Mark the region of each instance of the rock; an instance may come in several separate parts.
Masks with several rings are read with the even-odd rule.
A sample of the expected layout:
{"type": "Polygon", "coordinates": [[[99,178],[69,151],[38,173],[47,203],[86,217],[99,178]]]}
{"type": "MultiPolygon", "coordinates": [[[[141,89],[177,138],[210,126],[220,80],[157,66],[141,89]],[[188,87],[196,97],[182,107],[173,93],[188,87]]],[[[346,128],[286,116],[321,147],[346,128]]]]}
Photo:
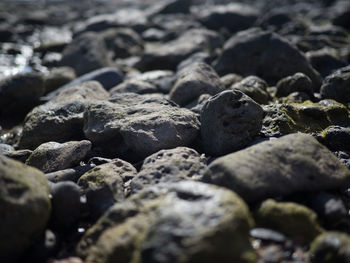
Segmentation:
{"type": "Polygon", "coordinates": [[[121,202],[125,200],[124,187],[124,183],[133,178],[137,173],[136,169],[129,163],[119,159],[116,159],[112,162],[97,166],[84,174],[78,181],[78,185],[82,188],[87,198],[87,201],[91,216],[96,219],[102,215],[105,211],[115,203],[121,202]]]}
{"type": "Polygon", "coordinates": [[[8,77],[0,81],[0,115],[1,119],[10,118],[8,119],[22,117],[38,104],[39,98],[44,94],[45,90],[43,76],[37,73],[23,73],[8,77]]]}
{"type": "Polygon", "coordinates": [[[237,89],[247,95],[255,101],[260,104],[268,104],[269,100],[271,99],[269,93],[267,92],[267,88],[268,86],[266,82],[260,78],[255,76],[249,76],[231,86],[231,89],[237,89]]]}
{"type": "Polygon", "coordinates": [[[190,66],[195,63],[205,63],[209,65],[212,61],[212,56],[205,52],[199,52],[192,55],[186,59],[181,62],[177,67],[177,72],[179,72],[185,68],[190,66]]]}
{"type": "Polygon", "coordinates": [[[31,155],[32,151],[30,150],[13,150],[15,151],[11,151],[4,154],[7,157],[20,162],[25,163],[25,162],[30,155],[31,155]]]}
{"type": "Polygon", "coordinates": [[[199,122],[196,115],[189,110],[180,108],[175,104],[158,96],[146,95],[138,95],[134,93],[124,93],[116,95],[110,99],[110,102],[97,103],[91,103],[85,112],[84,119],[84,132],[87,138],[95,144],[113,151],[113,155],[118,154],[126,154],[130,157],[137,158],[143,158],[162,149],[173,148],[179,146],[189,146],[199,133],[199,122]]]}
{"type": "Polygon", "coordinates": [[[160,14],[167,14],[182,13],[186,14],[189,13],[192,0],[164,0],[153,5],[146,11],[150,17],[160,14]]]}
{"type": "Polygon", "coordinates": [[[287,96],[292,93],[295,92],[303,92],[307,94],[311,99],[314,95],[313,94],[312,82],[310,78],[304,74],[302,73],[297,73],[292,76],[289,76],[282,79],[278,82],[276,86],[277,90],[276,95],[278,97],[282,97],[287,96]]]}
{"type": "Polygon", "coordinates": [[[142,33],[142,36],[143,40],[150,42],[164,41],[166,39],[167,35],[167,33],[163,30],[157,28],[153,28],[153,27],[146,30],[142,33]]]}
{"type": "Polygon", "coordinates": [[[245,200],[250,203],[260,201],[270,197],[285,196],[297,192],[304,192],[328,190],[347,187],[350,182],[350,171],[338,161],[336,157],[326,148],[315,140],[312,136],[304,134],[290,134],[280,138],[260,143],[245,149],[225,156],[218,159],[211,163],[203,177],[203,181],[221,186],[227,187],[238,194],[245,200]]]}
{"type": "Polygon", "coordinates": [[[241,149],[250,143],[259,132],[260,131],[263,117],[263,111],[261,107],[249,97],[243,93],[237,90],[227,90],[229,91],[224,91],[209,99],[203,107],[200,115],[201,123],[201,135],[205,152],[211,155],[222,155],[241,149]]]}
{"type": "Polygon", "coordinates": [[[280,102],[284,104],[292,104],[294,103],[301,104],[305,102],[307,102],[306,103],[311,101],[311,99],[309,95],[303,92],[300,92],[296,91],[298,92],[293,92],[288,95],[287,97],[283,97],[279,99],[280,102]]]}
{"type": "Polygon", "coordinates": [[[68,83],[74,80],[76,77],[75,73],[73,69],[69,67],[58,67],[60,68],[55,68],[50,71],[49,73],[50,74],[45,77],[45,93],[47,93],[51,92],[68,83]]]}
{"type": "Polygon", "coordinates": [[[71,182],[62,182],[53,184],[51,192],[52,198],[52,212],[51,219],[52,223],[56,229],[73,229],[77,224],[80,217],[80,189],[75,183],[71,182]]]}
{"type": "Polygon", "coordinates": [[[57,96],[50,101],[33,109],[26,117],[22,134],[19,141],[19,147],[22,149],[34,149],[43,143],[51,141],[60,142],[64,142],[72,140],[80,140],[84,139],[83,128],[83,113],[89,101],[105,99],[109,97],[108,92],[103,89],[101,85],[96,82],[86,82],[77,86],[73,86],[63,91],[57,96]]]}
{"type": "Polygon", "coordinates": [[[339,126],[331,126],[322,132],[323,140],[324,142],[331,150],[336,151],[350,151],[350,128],[343,127],[339,126]]]}
{"type": "Polygon", "coordinates": [[[305,243],[309,243],[320,234],[324,231],[317,221],[317,215],[313,211],[306,207],[302,205],[290,202],[277,202],[272,199],[268,199],[261,204],[255,213],[254,217],[258,226],[265,227],[277,230],[290,237],[303,240],[305,243]]]}
{"type": "Polygon", "coordinates": [[[240,75],[232,73],[225,75],[220,78],[222,82],[226,89],[230,88],[231,86],[237,83],[238,83],[244,79],[240,76],[240,75]]]}
{"type": "Polygon", "coordinates": [[[23,254],[38,238],[43,232],[49,219],[51,207],[49,196],[49,188],[43,173],[38,170],[25,165],[0,155],[0,208],[1,212],[0,223],[0,257],[3,262],[16,262],[23,254]]]}
{"type": "Polygon", "coordinates": [[[158,90],[159,90],[163,93],[164,93],[168,94],[173,86],[173,85],[176,80],[176,78],[173,72],[168,70],[154,70],[152,71],[148,71],[136,76],[132,76],[129,78],[133,79],[147,82],[156,86],[158,90]]]}
{"type": "Polygon", "coordinates": [[[340,102],[344,102],[345,103],[350,102],[350,91],[349,87],[350,83],[350,68],[349,66],[340,69],[335,72],[327,77],[326,78],[323,83],[320,90],[321,96],[322,98],[333,99],[340,102]]]}
{"type": "Polygon", "coordinates": [[[109,91],[112,97],[114,94],[123,93],[131,93],[129,92],[140,94],[144,94],[155,93],[159,92],[158,88],[154,85],[148,82],[138,80],[134,80],[130,79],[132,80],[127,80],[116,86],[109,91]]]}
{"type": "Polygon", "coordinates": [[[333,16],[332,21],[334,25],[342,26],[343,27],[347,29],[350,29],[349,22],[350,24],[350,5],[348,1],[338,1],[335,5],[332,14],[333,16]]]}
{"type": "Polygon", "coordinates": [[[186,147],[177,147],[177,148],[166,150],[162,150],[146,158],[141,168],[139,173],[135,176],[131,182],[131,190],[133,194],[147,186],[163,183],[175,182],[187,179],[198,180],[200,179],[206,167],[206,159],[194,150],[186,147]]]}
{"type": "Polygon", "coordinates": [[[15,150],[13,146],[6,144],[0,143],[0,154],[5,155],[15,150]]]}
{"type": "Polygon", "coordinates": [[[281,233],[270,229],[264,228],[255,228],[250,231],[250,236],[256,239],[261,239],[259,240],[274,242],[279,243],[283,243],[286,241],[286,237],[281,233]]]}
{"type": "Polygon", "coordinates": [[[175,39],[164,43],[152,43],[146,44],[144,53],[139,62],[134,66],[141,71],[149,70],[162,69],[175,70],[179,63],[193,54],[201,51],[212,52],[220,45],[222,41],[220,36],[216,32],[203,29],[190,29],[175,39]]]}
{"type": "Polygon", "coordinates": [[[255,262],[256,257],[249,244],[248,233],[252,223],[248,208],[237,195],[226,190],[197,182],[185,182],[149,187],[122,204],[116,204],[91,228],[87,232],[78,245],[77,254],[87,262],[106,263],[115,261],[122,262],[208,262],[220,261],[224,263],[234,261],[238,263],[245,262],[255,262]]]}
{"type": "Polygon", "coordinates": [[[82,85],[84,82],[95,81],[99,82],[99,83],[105,90],[109,90],[119,84],[123,82],[123,74],[118,70],[114,68],[102,68],[83,75],[76,79],[70,82],[56,90],[48,94],[44,97],[41,99],[44,101],[48,101],[56,97],[65,90],[70,88],[76,86],[82,85]]]}
{"type": "Polygon", "coordinates": [[[207,94],[214,95],[224,90],[224,88],[218,76],[214,70],[208,65],[204,63],[195,63],[183,69],[178,73],[178,77],[176,82],[170,92],[169,98],[181,106],[188,104],[196,99],[203,94],[207,94]]]}
{"type": "Polygon", "coordinates": [[[350,251],[350,237],[346,234],[338,232],[327,232],[317,237],[311,245],[309,252],[309,263],[318,263],[339,262],[349,262],[350,258],[349,249],[350,251]]]}
{"type": "Polygon", "coordinates": [[[279,136],[291,133],[298,132],[310,133],[315,132],[320,132],[331,125],[336,125],[349,126],[349,112],[345,106],[332,100],[323,100],[317,103],[313,103],[309,101],[306,101],[300,104],[299,103],[281,104],[278,103],[264,106],[265,115],[261,132],[267,136],[279,136]]]}
{"type": "Polygon", "coordinates": [[[78,36],[64,49],[62,59],[60,63],[61,66],[69,66],[73,68],[78,76],[85,74],[97,69],[110,66],[111,63],[106,46],[102,38],[100,38],[98,34],[92,32],[88,32],[78,36]]]}
{"type": "Polygon", "coordinates": [[[236,32],[252,27],[259,14],[260,13],[251,6],[238,3],[231,3],[226,5],[222,5],[212,6],[209,9],[207,6],[195,14],[198,16],[198,20],[206,27],[212,30],[220,30],[221,28],[225,28],[232,32],[236,32]]]}
{"type": "Polygon", "coordinates": [[[313,87],[317,88],[321,85],[321,80],[319,75],[311,66],[304,55],[295,47],[282,37],[276,34],[256,28],[252,28],[244,31],[239,32],[233,36],[225,43],[223,51],[217,62],[215,63],[214,67],[218,74],[222,75],[230,73],[236,73],[243,76],[252,75],[257,75],[269,83],[272,84],[285,77],[301,72],[308,76],[313,81],[313,87]]]}
{"type": "Polygon", "coordinates": [[[57,183],[67,181],[71,181],[76,183],[80,177],[88,171],[95,167],[97,165],[92,165],[88,164],[88,165],[79,166],[54,172],[44,174],[46,175],[47,180],[53,183],[57,183]]]}
{"type": "Polygon", "coordinates": [[[84,263],[80,258],[76,257],[71,257],[67,258],[58,260],[54,260],[49,263],[84,263]]]}
{"type": "Polygon", "coordinates": [[[186,104],[186,108],[188,108],[192,111],[198,114],[200,114],[205,104],[212,96],[208,94],[201,94],[198,99],[191,103],[187,105],[186,104]]]}
{"type": "Polygon", "coordinates": [[[37,168],[46,173],[61,170],[72,167],[76,165],[86,157],[91,148],[91,142],[86,140],[82,141],[72,141],[64,143],[50,142],[45,143],[36,148],[26,161],[26,164],[37,168]]]}

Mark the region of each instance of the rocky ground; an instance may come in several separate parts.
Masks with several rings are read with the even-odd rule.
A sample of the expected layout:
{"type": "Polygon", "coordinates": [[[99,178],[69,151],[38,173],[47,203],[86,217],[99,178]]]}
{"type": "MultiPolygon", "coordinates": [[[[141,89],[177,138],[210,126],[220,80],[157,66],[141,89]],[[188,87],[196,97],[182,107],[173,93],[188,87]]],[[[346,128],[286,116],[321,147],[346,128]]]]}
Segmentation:
{"type": "Polygon", "coordinates": [[[276,1],[264,0],[256,1],[142,0],[104,1],[67,1],[0,2],[0,263],[111,263],[224,262],[247,263],[301,262],[317,263],[350,262],[350,2],[341,0],[305,1],[290,0],[276,1]]]}

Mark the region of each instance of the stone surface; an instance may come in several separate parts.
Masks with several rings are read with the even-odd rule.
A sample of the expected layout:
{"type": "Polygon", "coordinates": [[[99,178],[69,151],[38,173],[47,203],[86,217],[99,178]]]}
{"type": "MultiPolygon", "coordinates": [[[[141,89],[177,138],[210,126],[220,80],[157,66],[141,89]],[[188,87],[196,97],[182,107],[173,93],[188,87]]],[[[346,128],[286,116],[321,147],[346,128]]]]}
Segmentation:
{"type": "Polygon", "coordinates": [[[16,151],[11,151],[4,154],[5,156],[17,161],[19,161],[23,163],[25,163],[25,162],[32,152],[31,150],[14,150],[16,151]]]}
{"type": "Polygon", "coordinates": [[[350,151],[350,128],[338,126],[330,126],[320,134],[323,136],[322,140],[327,147],[334,151],[338,150],[343,151],[350,151]]]}
{"type": "Polygon", "coordinates": [[[260,131],[263,115],[263,111],[260,106],[245,94],[237,90],[228,90],[230,91],[225,91],[209,99],[203,107],[201,113],[201,135],[205,152],[211,155],[223,155],[240,149],[249,144],[260,131]]]}
{"type": "Polygon", "coordinates": [[[85,112],[84,119],[84,133],[93,143],[120,153],[131,152],[134,158],[143,158],[162,149],[190,145],[197,136],[199,131],[199,122],[196,115],[188,110],[177,107],[177,105],[158,96],[146,95],[138,95],[134,93],[125,93],[121,94],[117,94],[109,100],[111,102],[91,103],[85,112]]]}
{"type": "Polygon", "coordinates": [[[271,98],[268,92],[267,91],[268,84],[262,79],[258,77],[254,76],[249,76],[231,86],[231,89],[237,89],[247,95],[255,101],[260,104],[268,104],[268,103],[271,98]]]}
{"type": "Polygon", "coordinates": [[[59,67],[51,70],[47,76],[45,78],[45,93],[49,93],[70,82],[74,80],[76,77],[75,73],[73,69],[69,67],[59,67]]]}
{"type": "Polygon", "coordinates": [[[80,177],[88,171],[95,167],[97,165],[86,164],[88,165],[84,165],[71,168],[57,171],[56,172],[46,173],[45,175],[48,181],[52,182],[53,183],[57,183],[67,181],[71,181],[76,183],[80,177]]]}
{"type": "Polygon", "coordinates": [[[6,144],[0,143],[0,154],[5,155],[15,150],[13,146],[6,144]]]}
{"type": "Polygon", "coordinates": [[[128,202],[114,206],[88,231],[80,242],[77,249],[78,255],[89,262],[104,263],[118,261],[118,262],[212,262],[218,260],[225,263],[234,261],[238,263],[245,262],[255,262],[255,257],[248,240],[248,233],[252,223],[248,208],[238,196],[227,190],[196,182],[180,182],[175,184],[161,185],[148,188],[131,198],[128,202]]]}
{"type": "Polygon", "coordinates": [[[323,83],[321,87],[320,93],[322,98],[333,99],[340,102],[346,102],[344,103],[350,102],[350,67],[346,67],[338,70],[332,74],[327,77],[326,78],[323,83]]]}
{"type": "Polygon", "coordinates": [[[91,142],[86,140],[82,141],[72,141],[64,143],[50,142],[45,143],[36,148],[26,161],[26,164],[37,168],[46,173],[52,172],[69,168],[76,166],[81,161],[86,157],[91,148],[91,142]]]}
{"type": "Polygon", "coordinates": [[[195,63],[181,70],[178,74],[177,80],[169,94],[169,98],[181,106],[188,104],[196,99],[203,94],[207,94],[214,95],[224,90],[224,87],[220,81],[220,78],[212,68],[212,67],[204,63],[195,63]]]}
{"type": "Polygon", "coordinates": [[[47,182],[43,173],[38,170],[25,165],[0,155],[0,208],[1,212],[0,223],[0,256],[2,261],[11,263],[16,262],[23,254],[38,238],[43,232],[49,219],[51,206],[49,196],[49,188],[47,182]]]}
{"type": "Polygon", "coordinates": [[[282,79],[278,82],[276,86],[277,90],[276,95],[278,97],[282,97],[287,96],[293,92],[303,92],[307,94],[308,96],[313,97],[313,93],[312,82],[310,78],[304,74],[302,73],[297,73],[292,76],[287,77],[282,79]]]}
{"type": "Polygon", "coordinates": [[[315,140],[312,136],[304,134],[292,134],[258,144],[232,154],[227,155],[218,159],[211,163],[203,177],[202,181],[226,187],[237,193],[245,200],[250,203],[263,200],[269,197],[283,196],[297,192],[307,191],[308,192],[325,190],[329,189],[346,188],[350,183],[350,171],[338,161],[336,157],[326,148],[315,140]]]}
{"type": "Polygon", "coordinates": [[[162,150],[150,156],[145,159],[139,173],[135,177],[131,182],[131,191],[134,193],[148,186],[160,183],[166,183],[175,182],[187,179],[198,180],[200,179],[206,167],[206,159],[194,150],[186,147],[177,147],[177,148],[166,150],[162,150]]]}
{"type": "Polygon", "coordinates": [[[127,80],[116,86],[109,91],[112,97],[115,93],[126,93],[131,92],[139,94],[144,94],[155,93],[159,92],[158,88],[153,84],[151,83],[139,80],[134,80],[130,79],[132,80],[127,80]]]}

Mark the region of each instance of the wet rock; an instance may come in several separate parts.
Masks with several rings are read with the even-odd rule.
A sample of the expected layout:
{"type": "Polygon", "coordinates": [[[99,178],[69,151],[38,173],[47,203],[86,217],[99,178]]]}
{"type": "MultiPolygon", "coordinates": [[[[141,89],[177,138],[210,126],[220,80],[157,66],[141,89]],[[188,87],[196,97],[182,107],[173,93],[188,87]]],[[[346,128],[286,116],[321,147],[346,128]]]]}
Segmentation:
{"type": "Polygon", "coordinates": [[[350,102],[350,91],[349,87],[350,83],[350,67],[345,67],[338,70],[332,74],[327,77],[324,81],[321,87],[320,93],[322,98],[333,99],[340,102],[350,102]]]}
{"type": "Polygon", "coordinates": [[[350,260],[350,256],[349,252],[350,248],[350,237],[344,233],[336,232],[326,232],[315,239],[310,248],[309,253],[309,259],[310,263],[314,263],[339,262],[347,262],[350,260]]]}
{"type": "Polygon", "coordinates": [[[282,97],[287,96],[292,93],[295,92],[302,92],[306,93],[309,97],[313,97],[313,93],[312,82],[310,78],[304,74],[302,73],[297,73],[292,76],[287,77],[282,79],[278,82],[276,86],[277,90],[276,95],[278,97],[282,97]]]}
{"type": "Polygon", "coordinates": [[[163,183],[175,182],[187,179],[198,180],[200,179],[206,167],[206,159],[194,150],[186,147],[179,147],[169,150],[162,150],[146,158],[139,172],[131,182],[131,190],[133,194],[147,186],[163,183]]]}
{"type": "Polygon", "coordinates": [[[49,196],[49,188],[47,182],[43,173],[38,170],[25,165],[0,155],[0,208],[2,216],[0,218],[0,256],[2,261],[7,262],[16,262],[23,254],[38,238],[43,232],[49,219],[51,206],[49,196]]]}
{"type": "Polygon", "coordinates": [[[157,187],[150,187],[131,198],[128,202],[113,206],[86,234],[80,242],[77,249],[78,255],[88,261],[99,263],[113,262],[116,258],[120,262],[212,262],[218,260],[222,262],[255,262],[256,258],[248,240],[248,233],[252,223],[248,208],[237,195],[226,190],[197,182],[180,182],[175,184],[161,185],[157,187]]]}
{"type": "Polygon", "coordinates": [[[64,49],[62,59],[60,63],[61,66],[69,66],[73,68],[78,76],[85,74],[97,69],[110,66],[111,63],[106,46],[103,40],[95,33],[91,32],[87,32],[78,36],[64,49]]]}
{"type": "Polygon", "coordinates": [[[263,115],[263,111],[261,107],[249,97],[243,93],[237,90],[228,90],[230,91],[225,91],[209,99],[203,107],[200,115],[201,123],[201,135],[205,152],[211,155],[222,155],[241,149],[250,143],[259,132],[261,128],[263,115]]]}
{"type": "Polygon", "coordinates": [[[88,171],[95,167],[96,165],[89,164],[87,165],[79,166],[72,168],[62,170],[45,174],[47,180],[53,183],[57,183],[67,181],[71,181],[76,183],[80,177],[88,171]]]}
{"type": "Polygon", "coordinates": [[[138,80],[134,80],[130,79],[132,80],[127,80],[118,85],[110,90],[109,93],[110,93],[112,97],[114,94],[121,93],[131,93],[129,92],[140,94],[144,94],[155,93],[159,92],[159,91],[156,86],[148,82],[138,80]]]}
{"type": "Polygon", "coordinates": [[[91,216],[96,219],[102,215],[105,211],[115,203],[121,202],[125,200],[124,187],[124,183],[133,178],[137,173],[136,169],[129,163],[119,159],[117,159],[111,162],[97,166],[86,173],[78,179],[78,184],[82,189],[86,196],[91,216]]]}
{"type": "Polygon", "coordinates": [[[52,197],[52,212],[51,219],[53,226],[57,229],[67,229],[76,227],[76,223],[77,224],[80,217],[80,188],[75,183],[71,182],[61,182],[52,185],[51,193],[52,197]]]}
{"type": "Polygon", "coordinates": [[[20,162],[25,163],[25,162],[30,155],[31,155],[32,151],[30,150],[13,150],[15,151],[6,152],[8,153],[4,154],[5,156],[20,162]]]}
{"type": "Polygon", "coordinates": [[[323,141],[331,150],[336,151],[350,151],[350,128],[343,127],[339,126],[331,126],[322,132],[323,140],[323,141]]]}
{"type": "Polygon", "coordinates": [[[304,134],[290,134],[280,138],[260,143],[245,149],[225,156],[218,159],[211,163],[203,177],[202,181],[226,187],[237,193],[245,200],[250,203],[265,199],[269,197],[283,196],[297,192],[319,191],[347,187],[350,182],[350,173],[348,169],[340,163],[334,155],[326,148],[315,140],[312,136],[304,134]]]}
{"type": "Polygon", "coordinates": [[[257,18],[259,14],[259,12],[251,6],[238,3],[231,3],[226,5],[222,5],[212,6],[209,9],[207,6],[195,14],[198,14],[198,20],[206,27],[213,30],[218,30],[222,28],[226,28],[232,32],[235,32],[246,29],[252,26],[257,18]]]}
{"type": "Polygon", "coordinates": [[[208,65],[204,63],[195,63],[181,70],[178,74],[177,80],[169,94],[169,98],[181,106],[188,104],[196,99],[203,94],[207,94],[214,95],[224,90],[224,88],[220,81],[220,79],[214,70],[208,65]]]}
{"type": "Polygon", "coordinates": [[[190,145],[197,136],[199,131],[199,122],[196,115],[189,110],[180,108],[177,105],[158,96],[146,95],[138,95],[134,93],[123,93],[114,95],[109,102],[97,103],[91,103],[85,112],[84,119],[84,133],[93,143],[102,147],[112,150],[115,154],[126,154],[130,157],[137,158],[143,158],[162,149],[173,148],[179,146],[183,146],[190,145]]]}
{"type": "Polygon", "coordinates": [[[312,242],[314,238],[315,238],[324,231],[317,221],[317,215],[313,211],[306,207],[302,205],[290,202],[277,202],[272,199],[268,199],[262,203],[255,213],[254,217],[258,226],[274,229],[283,233],[288,236],[296,239],[300,239],[307,243],[312,242]]]}
{"type": "Polygon", "coordinates": [[[249,76],[231,86],[231,89],[237,89],[247,95],[255,101],[260,104],[268,104],[269,100],[271,99],[269,94],[267,91],[268,84],[262,79],[258,77],[254,76],[249,76]]]}
{"type": "Polygon", "coordinates": [[[75,73],[73,69],[69,67],[58,67],[60,68],[55,68],[50,71],[49,73],[50,74],[45,77],[45,93],[47,93],[51,92],[68,83],[74,80],[76,77],[75,73]]]}
{"type": "Polygon", "coordinates": [[[5,155],[15,150],[13,146],[6,144],[0,143],[0,154],[5,155]]]}
{"type": "Polygon", "coordinates": [[[244,76],[251,75],[256,75],[270,83],[274,83],[283,78],[294,74],[298,72],[302,72],[312,80],[314,87],[318,87],[321,83],[320,76],[312,67],[302,53],[285,39],[277,34],[261,30],[256,28],[251,29],[239,32],[233,36],[225,43],[222,55],[219,58],[214,67],[217,72],[221,75],[232,73],[236,73],[244,76]]]}

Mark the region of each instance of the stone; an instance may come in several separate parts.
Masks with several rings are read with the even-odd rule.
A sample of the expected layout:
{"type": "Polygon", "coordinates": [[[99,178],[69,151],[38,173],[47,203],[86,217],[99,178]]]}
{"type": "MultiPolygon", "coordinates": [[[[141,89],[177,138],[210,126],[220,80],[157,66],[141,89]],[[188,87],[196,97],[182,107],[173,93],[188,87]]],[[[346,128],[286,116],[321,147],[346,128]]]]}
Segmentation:
{"type": "Polygon", "coordinates": [[[119,159],[115,159],[114,161],[94,167],[79,178],[78,183],[84,193],[85,193],[91,216],[96,219],[102,215],[105,211],[115,203],[121,202],[125,200],[124,188],[125,188],[124,184],[135,176],[137,173],[136,169],[129,163],[119,159]]]}
{"type": "Polygon", "coordinates": [[[256,211],[254,215],[256,222],[257,226],[269,228],[274,229],[292,238],[296,239],[301,240],[307,244],[311,242],[320,234],[324,231],[317,221],[317,215],[311,210],[305,206],[296,203],[288,202],[277,202],[272,199],[268,199],[262,203],[256,211]]]}
{"type": "Polygon", "coordinates": [[[287,96],[292,93],[295,92],[303,92],[307,94],[308,96],[312,98],[314,96],[313,92],[312,83],[311,79],[309,77],[302,73],[297,73],[292,76],[289,76],[282,79],[278,82],[276,86],[277,90],[276,95],[278,97],[282,97],[287,96]]]}
{"type": "Polygon", "coordinates": [[[15,150],[13,146],[6,144],[0,143],[0,154],[5,155],[10,152],[14,151],[15,150]]]}
{"type": "Polygon", "coordinates": [[[319,87],[321,83],[320,75],[315,71],[305,57],[296,47],[291,44],[284,38],[275,33],[273,33],[256,28],[252,28],[244,31],[241,31],[234,35],[225,43],[222,54],[214,65],[214,69],[221,75],[232,73],[236,73],[243,76],[254,75],[262,78],[270,84],[274,84],[281,79],[299,72],[303,73],[311,79],[314,87],[319,87]]]}
{"type": "Polygon", "coordinates": [[[209,9],[207,6],[198,12],[196,12],[199,21],[206,27],[212,30],[219,30],[222,28],[226,28],[231,32],[235,32],[247,29],[254,25],[254,23],[259,15],[259,12],[251,6],[239,3],[228,3],[230,4],[211,6],[209,9]]]}
{"type": "Polygon", "coordinates": [[[198,135],[199,131],[199,121],[196,115],[192,112],[186,109],[179,108],[176,104],[159,96],[147,95],[140,95],[133,93],[122,93],[110,98],[109,102],[91,103],[84,113],[84,130],[85,136],[95,144],[113,151],[113,155],[120,154],[125,154],[135,159],[143,158],[162,149],[173,148],[179,146],[189,146],[198,135]]]}
{"type": "Polygon", "coordinates": [[[50,216],[51,205],[49,197],[49,187],[43,173],[36,169],[27,166],[23,164],[0,155],[0,209],[1,213],[0,222],[0,257],[3,262],[17,262],[23,254],[39,237],[43,233],[50,216]]]}
{"type": "Polygon", "coordinates": [[[25,163],[25,162],[30,155],[31,155],[32,151],[30,150],[13,150],[15,151],[11,151],[4,154],[7,157],[20,162],[25,163]]]}
{"type": "Polygon", "coordinates": [[[52,202],[52,212],[51,219],[53,226],[57,229],[62,229],[66,230],[69,229],[73,229],[76,227],[80,217],[80,189],[77,184],[69,181],[67,182],[62,182],[53,184],[51,188],[52,202]]]}
{"type": "Polygon", "coordinates": [[[287,239],[282,233],[266,228],[255,228],[250,231],[250,236],[256,239],[259,239],[264,241],[280,243],[284,243],[287,239]]]}
{"type": "Polygon", "coordinates": [[[333,8],[332,17],[333,15],[332,20],[333,24],[336,25],[341,26],[347,29],[350,29],[349,22],[350,24],[350,6],[349,2],[345,0],[342,1],[338,1],[333,8]]]}
{"type": "Polygon", "coordinates": [[[77,249],[77,254],[88,262],[104,263],[113,262],[117,259],[120,263],[127,262],[210,262],[219,261],[224,263],[234,261],[238,263],[255,262],[256,258],[249,242],[249,230],[253,224],[248,208],[238,196],[227,190],[196,182],[183,181],[174,184],[160,185],[156,187],[149,187],[122,204],[116,204],[91,228],[87,232],[79,243],[77,249]]]}
{"type": "Polygon", "coordinates": [[[145,159],[139,173],[133,178],[130,185],[132,194],[148,186],[163,183],[175,182],[187,179],[190,180],[199,180],[206,167],[206,161],[205,157],[201,155],[193,149],[185,147],[177,147],[177,148],[166,150],[162,150],[150,156],[145,159]]]}
{"type": "Polygon", "coordinates": [[[134,76],[130,76],[130,79],[133,79],[141,81],[147,82],[156,86],[158,90],[162,92],[163,93],[168,94],[173,86],[173,85],[176,80],[176,78],[173,72],[174,71],[166,70],[151,70],[153,71],[148,71],[138,75],[134,76]]]}
{"type": "Polygon", "coordinates": [[[160,14],[167,14],[182,13],[186,14],[190,12],[191,0],[164,0],[153,5],[147,10],[146,11],[147,15],[150,17],[160,14]]]}
{"type": "Polygon", "coordinates": [[[98,34],[91,32],[87,32],[80,35],[73,39],[73,41],[63,50],[62,57],[60,64],[62,66],[69,66],[73,68],[78,76],[85,74],[97,69],[110,66],[111,62],[108,52],[107,48],[103,40],[98,34]]]}
{"type": "Polygon", "coordinates": [[[73,69],[69,67],[59,67],[51,70],[47,76],[45,76],[45,93],[49,93],[70,82],[74,80],[76,77],[75,73],[73,69]]]}
{"type": "Polygon", "coordinates": [[[209,165],[203,177],[203,181],[228,188],[240,195],[246,202],[251,203],[263,200],[270,197],[285,196],[297,192],[306,192],[319,191],[343,188],[348,186],[350,182],[350,171],[342,164],[338,160],[327,148],[319,143],[312,136],[299,133],[284,136],[280,138],[260,143],[240,151],[225,156],[217,159],[209,165]]]}
{"type": "Polygon", "coordinates": [[[86,140],[82,141],[72,141],[64,143],[50,142],[45,143],[36,148],[26,161],[26,164],[37,168],[46,173],[52,172],[65,169],[70,168],[75,166],[86,157],[91,148],[91,142],[86,140]]]}
{"type": "Polygon", "coordinates": [[[181,70],[178,74],[177,80],[170,92],[169,98],[181,106],[185,106],[199,97],[200,95],[205,94],[215,95],[220,92],[224,90],[224,87],[220,81],[220,78],[212,68],[212,67],[204,63],[195,63],[181,70]]]}
{"type": "Polygon", "coordinates": [[[151,83],[139,80],[135,80],[131,79],[132,80],[127,80],[116,86],[109,91],[112,97],[115,93],[129,93],[131,92],[139,94],[144,94],[155,93],[159,92],[158,88],[153,84],[151,83]]]}
{"type": "Polygon", "coordinates": [[[71,181],[76,183],[82,175],[96,166],[97,165],[93,165],[87,164],[88,165],[84,165],[71,168],[57,171],[56,172],[46,173],[45,175],[48,181],[55,183],[63,182],[67,181],[71,181]]]}
{"type": "Polygon", "coordinates": [[[350,239],[349,235],[343,233],[337,232],[326,232],[316,238],[312,243],[308,252],[309,256],[309,263],[318,263],[339,262],[350,262],[350,239]]]}
{"type": "Polygon", "coordinates": [[[320,90],[321,97],[324,99],[333,99],[340,102],[346,103],[350,102],[350,88],[349,90],[350,82],[350,67],[348,66],[349,67],[345,67],[338,70],[332,74],[326,77],[326,79],[324,80],[320,90]]]}
{"type": "Polygon", "coordinates": [[[322,138],[322,142],[329,148],[334,151],[350,151],[350,128],[346,127],[336,126],[330,126],[321,133],[322,138]]]}
{"type": "Polygon", "coordinates": [[[205,52],[197,52],[199,53],[195,53],[186,59],[181,62],[177,67],[177,72],[179,72],[192,64],[197,63],[205,63],[209,65],[210,65],[213,59],[211,55],[205,52]]]}
{"type": "Polygon", "coordinates": [[[241,149],[246,146],[258,135],[261,128],[263,116],[263,111],[261,107],[249,97],[240,91],[236,90],[227,90],[215,95],[206,102],[202,109],[200,117],[201,121],[201,136],[203,143],[204,150],[207,154],[215,156],[222,155],[241,149]]]}
{"type": "Polygon", "coordinates": [[[200,114],[202,110],[202,109],[205,104],[212,96],[209,94],[201,94],[198,99],[191,103],[187,105],[186,104],[186,108],[188,108],[192,111],[198,114],[200,114]]]}
{"type": "Polygon", "coordinates": [[[271,100],[271,98],[268,92],[267,91],[268,84],[262,79],[258,77],[254,76],[249,76],[231,86],[231,89],[237,89],[247,95],[255,101],[260,104],[268,104],[269,100],[271,100]]]}
{"type": "Polygon", "coordinates": [[[238,83],[244,79],[239,75],[234,73],[230,73],[225,75],[220,78],[222,82],[226,89],[228,89],[235,84],[238,83]]]}

